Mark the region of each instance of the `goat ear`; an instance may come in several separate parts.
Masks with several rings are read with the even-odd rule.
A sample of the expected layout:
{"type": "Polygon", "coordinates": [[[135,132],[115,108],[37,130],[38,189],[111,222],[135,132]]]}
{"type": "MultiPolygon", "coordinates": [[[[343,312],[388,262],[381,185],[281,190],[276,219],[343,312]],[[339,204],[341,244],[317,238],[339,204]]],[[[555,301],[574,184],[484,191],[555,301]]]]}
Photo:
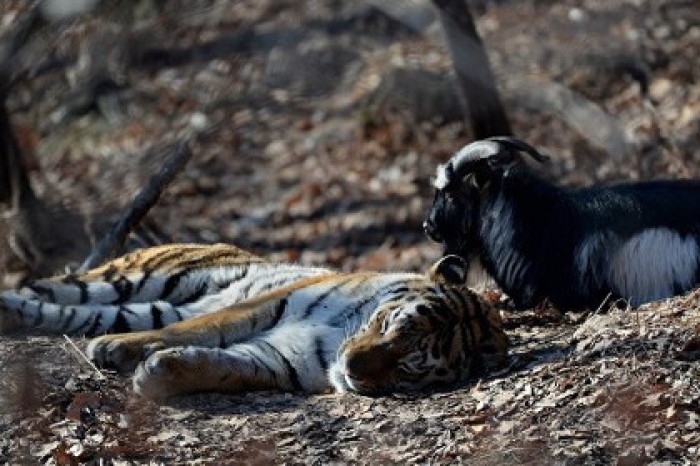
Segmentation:
{"type": "Polygon", "coordinates": [[[465,285],[467,278],[469,269],[469,265],[467,261],[461,257],[456,255],[447,255],[438,261],[429,269],[428,276],[435,281],[452,285],[465,285]]]}

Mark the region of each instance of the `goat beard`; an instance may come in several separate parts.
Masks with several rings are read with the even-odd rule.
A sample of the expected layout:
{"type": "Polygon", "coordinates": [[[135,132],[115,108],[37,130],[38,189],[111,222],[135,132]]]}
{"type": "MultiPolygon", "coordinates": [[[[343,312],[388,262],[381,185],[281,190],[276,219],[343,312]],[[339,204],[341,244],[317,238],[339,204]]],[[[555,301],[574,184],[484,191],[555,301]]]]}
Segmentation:
{"type": "Polygon", "coordinates": [[[459,256],[466,260],[469,264],[474,259],[479,258],[479,251],[469,246],[471,244],[478,244],[475,239],[470,240],[467,231],[462,231],[459,235],[455,235],[453,238],[447,239],[443,239],[444,255],[454,254],[459,256]]]}

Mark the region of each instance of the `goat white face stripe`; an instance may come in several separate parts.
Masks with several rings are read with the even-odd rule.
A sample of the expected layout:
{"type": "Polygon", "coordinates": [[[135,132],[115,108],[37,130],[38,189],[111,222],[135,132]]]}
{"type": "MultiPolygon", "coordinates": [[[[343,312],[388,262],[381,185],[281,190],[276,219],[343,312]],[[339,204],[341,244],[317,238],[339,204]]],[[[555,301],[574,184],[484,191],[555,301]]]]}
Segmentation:
{"type": "Polygon", "coordinates": [[[449,161],[448,164],[441,164],[437,167],[436,178],[433,183],[433,187],[439,190],[443,189],[447,186],[449,182],[449,178],[447,172],[447,166],[449,165],[449,161]]]}
{"type": "Polygon", "coordinates": [[[484,158],[498,153],[502,148],[500,143],[493,141],[477,141],[467,145],[462,148],[453,155],[448,163],[443,165],[439,165],[437,169],[436,178],[433,184],[436,189],[444,189],[450,181],[447,166],[459,167],[464,163],[464,159],[475,159],[484,158]]]}
{"type": "Polygon", "coordinates": [[[695,239],[691,237],[684,239],[674,232],[664,227],[645,230],[626,241],[611,259],[609,277],[611,285],[616,288],[620,296],[628,298],[633,306],[653,300],[672,296],[676,285],[685,289],[690,288],[695,281],[698,265],[699,246],[695,239]]]}
{"type": "Polygon", "coordinates": [[[477,141],[467,145],[454,154],[451,160],[455,167],[461,166],[464,162],[464,158],[472,158],[476,159],[483,158],[496,154],[503,148],[500,143],[493,141],[483,140],[481,141],[477,141]]]}

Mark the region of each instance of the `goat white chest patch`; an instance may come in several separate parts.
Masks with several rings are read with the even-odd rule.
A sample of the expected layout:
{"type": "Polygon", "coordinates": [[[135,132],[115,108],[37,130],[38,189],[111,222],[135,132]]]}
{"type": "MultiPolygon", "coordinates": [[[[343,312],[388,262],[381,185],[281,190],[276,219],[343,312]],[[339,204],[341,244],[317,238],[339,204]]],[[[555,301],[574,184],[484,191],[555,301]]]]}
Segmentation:
{"type": "Polygon", "coordinates": [[[610,258],[609,282],[619,295],[630,300],[630,304],[634,306],[654,300],[673,296],[677,288],[688,289],[694,284],[698,266],[698,242],[692,237],[683,238],[675,232],[665,228],[646,229],[622,243],[610,258]]]}

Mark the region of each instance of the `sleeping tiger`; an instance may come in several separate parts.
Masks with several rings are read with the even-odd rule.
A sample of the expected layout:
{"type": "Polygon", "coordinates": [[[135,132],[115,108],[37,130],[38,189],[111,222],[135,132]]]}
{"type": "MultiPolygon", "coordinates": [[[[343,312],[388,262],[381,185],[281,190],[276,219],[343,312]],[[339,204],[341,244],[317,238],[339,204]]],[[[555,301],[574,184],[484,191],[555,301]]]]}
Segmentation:
{"type": "Polygon", "coordinates": [[[269,262],[230,245],[193,245],[175,244],[138,250],[81,275],[68,275],[34,282],[20,290],[0,293],[0,327],[35,327],[50,332],[90,335],[121,332],[92,339],[86,354],[100,366],[135,372],[133,383],[135,391],[152,399],[203,391],[234,392],[271,389],[321,392],[333,389],[338,392],[354,391],[367,394],[406,389],[420,389],[432,384],[453,383],[465,379],[487,358],[501,360],[506,357],[507,343],[497,312],[464,286],[467,264],[458,256],[447,256],[435,264],[427,274],[362,272],[341,274],[327,269],[269,262]]]}

